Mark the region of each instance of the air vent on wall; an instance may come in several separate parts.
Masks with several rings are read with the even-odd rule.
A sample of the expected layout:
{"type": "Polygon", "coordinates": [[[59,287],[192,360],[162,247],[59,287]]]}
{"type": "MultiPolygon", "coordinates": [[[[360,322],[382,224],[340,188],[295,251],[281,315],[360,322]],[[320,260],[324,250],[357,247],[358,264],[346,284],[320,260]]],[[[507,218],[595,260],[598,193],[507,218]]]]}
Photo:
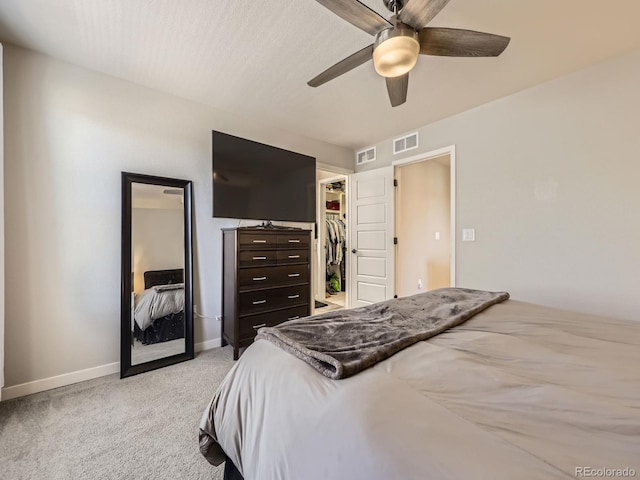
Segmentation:
{"type": "Polygon", "coordinates": [[[376,147],[371,147],[371,148],[361,151],[357,152],[357,164],[360,165],[364,163],[370,162],[375,160],[376,158],[376,147]]]}
{"type": "Polygon", "coordinates": [[[400,153],[417,148],[418,146],[418,131],[413,133],[393,140],[393,154],[397,154],[400,153]]]}

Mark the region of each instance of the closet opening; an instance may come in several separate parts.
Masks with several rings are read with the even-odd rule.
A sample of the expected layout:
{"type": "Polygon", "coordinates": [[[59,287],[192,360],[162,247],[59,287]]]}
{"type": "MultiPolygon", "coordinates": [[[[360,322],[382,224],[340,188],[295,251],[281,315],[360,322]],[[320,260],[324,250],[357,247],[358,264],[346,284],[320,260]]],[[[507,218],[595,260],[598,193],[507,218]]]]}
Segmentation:
{"type": "Polygon", "coordinates": [[[317,248],[317,273],[315,295],[315,314],[344,308],[348,305],[347,300],[348,271],[347,260],[347,223],[348,219],[347,204],[347,175],[337,175],[332,172],[318,170],[318,209],[317,248]]]}

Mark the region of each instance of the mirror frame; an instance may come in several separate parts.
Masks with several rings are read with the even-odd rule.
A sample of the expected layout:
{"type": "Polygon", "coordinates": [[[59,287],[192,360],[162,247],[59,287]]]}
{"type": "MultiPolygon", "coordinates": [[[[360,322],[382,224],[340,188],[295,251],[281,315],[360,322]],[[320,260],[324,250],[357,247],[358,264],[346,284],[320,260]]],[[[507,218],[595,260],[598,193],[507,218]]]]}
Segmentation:
{"type": "Polygon", "coordinates": [[[120,378],[127,377],[193,359],[194,355],[193,312],[193,259],[192,236],[192,181],[131,173],[122,172],[122,230],[121,265],[122,269],[121,286],[121,351],[120,378]],[[184,189],[184,253],[185,307],[184,311],[185,331],[185,352],[135,365],[131,365],[131,347],[132,343],[131,320],[132,264],[132,183],[139,183],[164,186],[184,189]]]}

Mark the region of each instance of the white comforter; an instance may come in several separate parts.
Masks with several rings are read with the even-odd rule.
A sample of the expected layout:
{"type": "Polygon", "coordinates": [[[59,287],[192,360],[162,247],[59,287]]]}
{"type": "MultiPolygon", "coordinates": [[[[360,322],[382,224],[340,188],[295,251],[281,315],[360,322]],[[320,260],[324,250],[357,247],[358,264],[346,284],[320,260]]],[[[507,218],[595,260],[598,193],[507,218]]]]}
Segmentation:
{"type": "MultiPolygon", "coordinates": [[[[344,380],[327,379],[301,361],[264,340],[257,341],[244,354],[224,380],[203,417],[201,428],[217,441],[247,480],[327,480],[352,479],[383,480],[465,479],[512,480],[576,479],[577,469],[629,468],[640,478],[640,322],[627,322],[572,313],[509,300],[486,310],[460,326],[404,350],[360,374],[344,380]]],[[[216,463],[215,442],[208,458],[216,463]]]]}
{"type": "Polygon", "coordinates": [[[167,315],[181,312],[184,308],[185,293],[183,283],[166,286],[156,286],[145,290],[135,297],[135,305],[134,318],[140,329],[144,330],[150,326],[154,320],[161,318],[167,315]]]}

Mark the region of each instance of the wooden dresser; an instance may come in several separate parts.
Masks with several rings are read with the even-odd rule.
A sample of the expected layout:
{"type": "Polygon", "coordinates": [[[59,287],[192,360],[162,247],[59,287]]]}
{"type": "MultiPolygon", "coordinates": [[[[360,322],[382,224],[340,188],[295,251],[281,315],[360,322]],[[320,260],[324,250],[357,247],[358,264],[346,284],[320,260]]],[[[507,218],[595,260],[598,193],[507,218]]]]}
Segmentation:
{"type": "Polygon", "coordinates": [[[311,315],[311,230],[264,229],[252,227],[246,228],[223,229],[223,340],[234,347],[234,360],[238,359],[239,348],[248,346],[252,343],[258,329],[265,326],[274,326],[285,321],[311,315]]]}

